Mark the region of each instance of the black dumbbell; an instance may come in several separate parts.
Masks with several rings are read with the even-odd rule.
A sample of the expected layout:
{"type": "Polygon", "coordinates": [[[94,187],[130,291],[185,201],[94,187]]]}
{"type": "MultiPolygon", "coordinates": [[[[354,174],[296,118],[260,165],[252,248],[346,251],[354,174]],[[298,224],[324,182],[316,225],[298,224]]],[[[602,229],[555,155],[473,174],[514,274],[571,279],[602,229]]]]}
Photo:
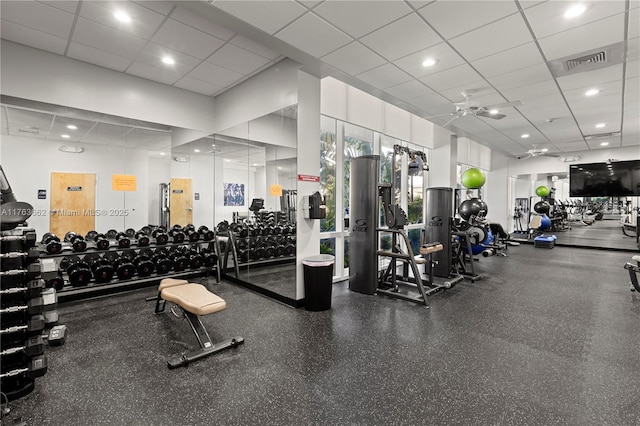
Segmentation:
{"type": "Polygon", "coordinates": [[[133,263],[136,268],[137,274],[141,277],[147,277],[151,275],[154,271],[155,265],[149,256],[142,255],[138,255],[133,259],[133,263]]]}
{"type": "Polygon", "coordinates": [[[240,225],[238,223],[234,222],[233,221],[230,225],[229,223],[229,230],[233,232],[238,232],[240,228],[240,225]]]}
{"type": "Polygon", "coordinates": [[[238,256],[240,261],[242,262],[246,262],[249,260],[250,256],[250,254],[248,250],[244,249],[240,249],[239,251],[238,249],[238,256]]]}
{"type": "Polygon", "coordinates": [[[105,234],[97,233],[93,238],[93,240],[96,244],[96,248],[99,250],[108,250],[110,246],[110,243],[105,234]]]}
{"type": "Polygon", "coordinates": [[[244,226],[240,228],[238,232],[238,236],[241,238],[247,238],[249,235],[249,229],[245,226],[244,226]]]}
{"type": "Polygon", "coordinates": [[[220,222],[217,225],[217,232],[222,233],[226,233],[229,229],[229,224],[227,220],[220,222]]]}
{"type": "Polygon", "coordinates": [[[203,255],[194,250],[190,250],[188,253],[189,263],[190,268],[193,269],[198,269],[204,266],[205,265],[205,261],[203,255]]]}
{"type": "Polygon", "coordinates": [[[258,236],[259,232],[257,228],[253,226],[250,226],[248,229],[249,236],[254,237],[258,236]]]}
{"type": "Polygon", "coordinates": [[[185,231],[189,241],[193,243],[199,241],[200,237],[200,233],[199,233],[194,229],[186,229],[185,227],[185,231]]]}
{"type": "Polygon", "coordinates": [[[187,224],[183,229],[183,230],[185,233],[191,230],[195,231],[196,229],[194,225],[192,224],[187,224]]]}
{"type": "Polygon", "coordinates": [[[120,248],[126,248],[130,247],[131,243],[131,241],[129,237],[126,233],[122,232],[118,233],[115,238],[118,244],[119,249],[120,248]]]}
{"type": "Polygon", "coordinates": [[[180,272],[186,270],[189,266],[189,259],[181,250],[177,250],[172,252],[169,256],[169,258],[173,264],[173,268],[176,272],[180,272]]]}
{"type": "Polygon", "coordinates": [[[134,276],[136,269],[134,265],[131,260],[128,256],[121,256],[114,261],[113,264],[114,269],[119,280],[124,280],[132,278],[134,276]]]}
{"type": "Polygon", "coordinates": [[[163,251],[158,251],[153,255],[152,260],[155,264],[155,268],[158,274],[165,274],[171,271],[173,267],[172,261],[168,258],[168,254],[163,251]]]}
{"type": "Polygon", "coordinates": [[[292,244],[288,244],[284,247],[285,249],[285,251],[286,255],[290,256],[295,254],[295,246],[292,244]]]}
{"type": "Polygon", "coordinates": [[[45,250],[50,254],[56,254],[62,252],[62,246],[60,243],[60,239],[55,234],[51,233],[45,233],[42,238],[42,242],[45,246],[45,250]]]}
{"type": "Polygon", "coordinates": [[[98,232],[94,230],[87,232],[87,234],[85,236],[85,240],[90,241],[94,241],[94,239],[98,234],[98,232]]]}
{"type": "Polygon", "coordinates": [[[150,239],[148,235],[141,231],[138,231],[135,235],[135,237],[137,241],[137,246],[141,247],[145,247],[149,245],[150,243],[150,239]]]}
{"type": "Polygon", "coordinates": [[[61,290],[64,286],[64,280],[60,272],[59,273],[56,277],[50,278],[46,280],[45,285],[48,288],[54,287],[57,290],[61,290]]]}
{"type": "Polygon", "coordinates": [[[92,278],[92,274],[88,264],[75,255],[65,257],[60,263],[60,268],[66,271],[69,279],[69,283],[73,286],[84,286],[88,285],[92,278]]]}
{"type": "Polygon", "coordinates": [[[133,228],[129,228],[125,230],[125,233],[130,239],[135,237],[136,233],[136,232],[133,228]]]}
{"type": "Polygon", "coordinates": [[[151,236],[152,232],[152,230],[150,226],[145,226],[141,228],[139,232],[140,232],[148,236],[151,236]]]}
{"type": "Polygon", "coordinates": [[[209,227],[203,225],[198,228],[198,231],[201,235],[203,240],[208,241],[212,241],[215,237],[215,233],[207,228],[209,227]]]}
{"type": "Polygon", "coordinates": [[[117,235],[118,235],[118,231],[114,229],[111,229],[107,231],[106,235],[108,239],[116,239],[117,235]]]}
{"type": "Polygon", "coordinates": [[[94,279],[96,283],[103,283],[111,281],[113,278],[115,271],[110,261],[102,257],[96,253],[85,255],[84,260],[89,266],[93,275],[94,279]]]}
{"type": "Polygon", "coordinates": [[[285,253],[285,249],[283,245],[277,245],[275,248],[275,255],[276,257],[280,257],[284,255],[285,253]]]}
{"type": "Polygon", "coordinates": [[[265,258],[270,258],[275,257],[275,248],[271,246],[270,246],[266,248],[265,249],[265,258]]]}
{"type": "Polygon", "coordinates": [[[160,228],[158,228],[152,231],[152,236],[155,240],[155,243],[159,245],[163,245],[168,243],[169,238],[165,231],[160,228]]]}
{"type": "Polygon", "coordinates": [[[218,258],[218,256],[210,250],[206,249],[204,249],[200,252],[204,259],[204,265],[207,267],[213,267],[217,266],[218,258]]]}
{"type": "Polygon", "coordinates": [[[248,243],[246,239],[239,239],[238,241],[237,239],[236,245],[238,249],[247,249],[248,245],[248,243]]]}
{"type": "Polygon", "coordinates": [[[176,228],[174,224],[174,228],[170,229],[168,233],[169,235],[172,239],[174,243],[179,243],[177,244],[184,242],[185,238],[185,235],[181,228],[176,228]]]}
{"type": "Polygon", "coordinates": [[[281,235],[283,232],[283,228],[279,225],[277,225],[273,227],[273,234],[276,235],[281,235]]]}
{"type": "Polygon", "coordinates": [[[65,234],[64,241],[68,242],[72,245],[73,251],[77,252],[81,252],[87,250],[87,244],[84,238],[74,232],[70,231],[65,234]]]}

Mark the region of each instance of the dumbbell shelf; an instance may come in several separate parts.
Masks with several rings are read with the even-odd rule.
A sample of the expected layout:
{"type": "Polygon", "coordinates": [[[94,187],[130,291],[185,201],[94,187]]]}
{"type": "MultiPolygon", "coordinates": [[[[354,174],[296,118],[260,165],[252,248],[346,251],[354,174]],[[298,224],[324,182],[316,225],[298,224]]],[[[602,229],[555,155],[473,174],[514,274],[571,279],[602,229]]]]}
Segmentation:
{"type": "Polygon", "coordinates": [[[96,248],[96,244],[91,242],[87,242],[87,249],[81,252],[73,251],[71,245],[62,242],[62,251],[59,253],[47,253],[43,244],[38,243],[37,246],[41,253],[40,258],[48,258],[63,257],[72,254],[82,255],[92,253],[105,253],[111,251],[122,251],[130,249],[144,249],[148,248],[152,249],[159,248],[168,248],[180,246],[193,246],[207,244],[213,244],[215,241],[203,241],[193,242],[185,241],[181,243],[172,243],[160,244],[150,243],[149,245],[141,246],[137,246],[137,240],[131,240],[131,246],[127,248],[123,248],[119,247],[116,241],[110,241],[110,247],[104,250],[96,248]]]}

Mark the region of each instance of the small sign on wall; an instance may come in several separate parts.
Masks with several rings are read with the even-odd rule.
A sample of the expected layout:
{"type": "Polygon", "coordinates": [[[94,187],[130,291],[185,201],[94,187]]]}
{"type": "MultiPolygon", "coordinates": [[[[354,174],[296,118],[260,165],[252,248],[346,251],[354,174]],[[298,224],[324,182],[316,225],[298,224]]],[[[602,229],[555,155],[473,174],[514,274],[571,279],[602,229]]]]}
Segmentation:
{"type": "Polygon", "coordinates": [[[182,194],[185,192],[181,189],[175,189],[171,191],[173,192],[171,193],[176,194],[182,194]]]}
{"type": "Polygon", "coordinates": [[[82,186],[68,186],[67,189],[67,191],[82,191],[82,186]]]}
{"type": "Polygon", "coordinates": [[[46,189],[39,189],[38,192],[37,198],[40,199],[46,199],[46,189]]]}
{"type": "Polygon", "coordinates": [[[300,174],[298,174],[298,181],[313,182],[320,182],[320,178],[319,176],[300,174]]]}
{"type": "Polygon", "coordinates": [[[271,184],[269,190],[270,188],[270,195],[273,196],[281,196],[282,194],[282,186],[277,184],[271,184]]]}
{"type": "Polygon", "coordinates": [[[194,199],[196,200],[200,200],[200,194],[198,193],[194,193],[194,199]]]}
{"type": "Polygon", "coordinates": [[[134,175],[129,175],[113,174],[112,177],[112,190],[117,191],[129,191],[136,192],[137,177],[134,175]]]}

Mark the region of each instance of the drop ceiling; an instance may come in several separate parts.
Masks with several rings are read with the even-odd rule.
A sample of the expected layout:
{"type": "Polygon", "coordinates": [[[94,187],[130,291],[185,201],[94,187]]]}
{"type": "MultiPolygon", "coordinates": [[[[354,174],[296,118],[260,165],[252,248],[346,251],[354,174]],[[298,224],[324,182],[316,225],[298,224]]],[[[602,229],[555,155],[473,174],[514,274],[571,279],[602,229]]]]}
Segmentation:
{"type": "MultiPolygon", "coordinates": [[[[472,92],[471,106],[487,106],[521,100],[523,105],[499,110],[507,116],[500,120],[465,115],[453,121],[446,128],[505,154],[517,157],[532,148],[547,148],[551,152],[570,152],[608,147],[640,145],[640,0],[620,1],[584,1],[585,13],[570,20],[562,16],[573,1],[455,1],[363,1],[238,1],[217,0],[172,2],[32,1],[1,1],[1,38],[122,72],[210,96],[218,95],[288,56],[321,77],[333,76],[442,126],[450,120],[456,102],[465,101],[462,92],[472,92]],[[620,43],[627,54],[620,62],[564,76],[554,76],[549,61],[594,51],[620,43]],[[112,14],[115,8],[127,9],[133,20],[128,25],[115,21],[112,14]],[[158,60],[169,53],[177,62],[169,68],[158,60]],[[435,57],[437,63],[428,69],[420,64],[428,57],[435,57]],[[586,90],[594,88],[601,90],[595,97],[585,97],[586,90]],[[609,133],[614,136],[590,139],[585,136],[609,133]],[[606,123],[604,128],[595,128],[597,123],[606,123]]],[[[103,137],[117,130],[99,126],[103,137]]],[[[13,116],[5,107],[2,119],[13,116]]],[[[49,130],[56,132],[55,120],[49,130]]]]}

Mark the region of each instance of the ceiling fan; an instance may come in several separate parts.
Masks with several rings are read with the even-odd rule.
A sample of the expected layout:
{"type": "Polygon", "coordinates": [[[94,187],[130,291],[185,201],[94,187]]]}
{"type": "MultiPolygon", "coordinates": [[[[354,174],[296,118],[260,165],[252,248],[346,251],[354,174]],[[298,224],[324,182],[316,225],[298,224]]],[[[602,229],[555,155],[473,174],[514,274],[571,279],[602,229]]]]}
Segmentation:
{"type": "Polygon", "coordinates": [[[520,101],[509,102],[487,106],[478,106],[473,104],[470,100],[471,96],[478,90],[469,89],[461,93],[466,100],[463,102],[454,103],[456,111],[448,114],[425,117],[426,119],[447,116],[454,116],[442,126],[445,127],[455,120],[462,117],[470,115],[476,117],[481,117],[499,120],[507,116],[504,114],[500,114],[499,111],[504,108],[520,106],[524,103],[520,101]]]}
{"type": "Polygon", "coordinates": [[[523,159],[541,156],[555,157],[559,157],[559,155],[548,153],[548,148],[544,148],[540,149],[535,147],[529,150],[524,154],[516,157],[518,159],[523,159]]]}

